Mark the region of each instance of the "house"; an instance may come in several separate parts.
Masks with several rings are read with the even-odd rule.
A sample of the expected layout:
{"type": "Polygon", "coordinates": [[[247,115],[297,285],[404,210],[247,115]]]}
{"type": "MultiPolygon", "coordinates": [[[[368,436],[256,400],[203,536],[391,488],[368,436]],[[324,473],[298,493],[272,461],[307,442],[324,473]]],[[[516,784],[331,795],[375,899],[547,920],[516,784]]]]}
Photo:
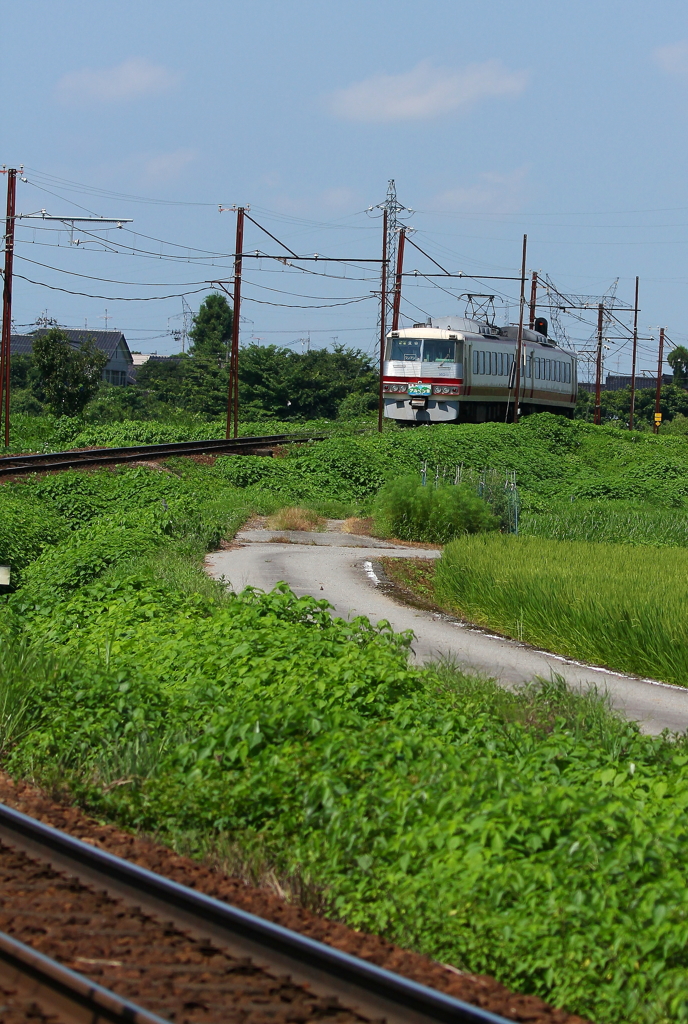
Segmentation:
{"type": "MultiPolygon", "coordinates": [[[[111,384],[122,386],[133,382],[133,359],[124,335],[121,331],[60,328],[74,348],[78,348],[85,342],[90,340],[94,346],[109,357],[102,374],[103,380],[111,384]]],[[[47,333],[48,328],[40,328],[26,335],[11,335],[11,355],[31,355],[33,347],[33,340],[47,333]]]]}

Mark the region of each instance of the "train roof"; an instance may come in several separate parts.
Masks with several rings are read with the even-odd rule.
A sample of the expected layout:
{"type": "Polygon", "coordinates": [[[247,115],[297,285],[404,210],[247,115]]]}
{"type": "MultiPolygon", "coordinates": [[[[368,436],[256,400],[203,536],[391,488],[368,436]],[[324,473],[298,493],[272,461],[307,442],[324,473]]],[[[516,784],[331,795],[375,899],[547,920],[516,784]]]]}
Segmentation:
{"type": "MultiPolygon", "coordinates": [[[[408,338],[427,338],[448,339],[454,337],[470,335],[507,341],[518,341],[518,325],[510,325],[502,327],[462,317],[441,317],[432,319],[426,324],[414,324],[412,328],[404,328],[389,333],[388,337],[396,336],[408,338]]],[[[574,353],[559,347],[554,340],[541,333],[524,327],[522,336],[525,343],[538,344],[550,350],[557,350],[570,356],[574,353]]]]}

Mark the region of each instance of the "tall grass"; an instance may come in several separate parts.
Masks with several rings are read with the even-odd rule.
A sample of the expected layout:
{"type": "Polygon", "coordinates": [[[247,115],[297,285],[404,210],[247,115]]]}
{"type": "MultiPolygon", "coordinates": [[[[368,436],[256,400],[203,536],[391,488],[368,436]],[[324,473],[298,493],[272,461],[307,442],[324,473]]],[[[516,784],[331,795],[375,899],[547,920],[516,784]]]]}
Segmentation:
{"type": "Polygon", "coordinates": [[[441,484],[437,488],[430,483],[424,486],[418,475],[408,475],[388,482],[381,489],[376,497],[373,510],[376,532],[383,537],[397,537],[403,540],[436,543],[443,543],[463,534],[499,529],[499,521],[486,502],[475,493],[469,485],[457,485],[441,484]]]}
{"type": "Polygon", "coordinates": [[[621,670],[688,686],[688,552],[678,548],[661,550],[630,546],[491,534],[457,539],[447,546],[437,566],[435,581],[437,596],[468,619],[524,641],[566,655],[621,670]]]}
{"type": "Polygon", "coordinates": [[[588,541],[666,547],[676,546],[688,547],[688,513],[683,509],[673,509],[656,505],[625,501],[601,500],[577,500],[563,503],[543,513],[527,512],[521,515],[520,532],[526,535],[562,540],[588,541]]]}

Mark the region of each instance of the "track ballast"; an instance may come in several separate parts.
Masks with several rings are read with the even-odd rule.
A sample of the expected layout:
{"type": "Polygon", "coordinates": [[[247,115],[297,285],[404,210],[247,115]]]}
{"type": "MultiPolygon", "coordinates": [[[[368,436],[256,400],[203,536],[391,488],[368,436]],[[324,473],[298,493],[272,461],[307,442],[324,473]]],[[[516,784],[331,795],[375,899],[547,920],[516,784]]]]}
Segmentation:
{"type": "Polygon", "coordinates": [[[329,435],[322,433],[310,433],[298,434],[291,433],[274,435],[241,437],[230,439],[210,439],[204,440],[81,450],[69,450],[59,452],[4,456],[0,458],[0,477],[94,466],[145,460],[155,460],[178,456],[238,454],[269,454],[275,448],[294,443],[323,440],[329,435]]]}
{"type": "Polygon", "coordinates": [[[96,968],[109,988],[116,979],[118,992],[165,1018],[173,1011],[175,1021],[204,1022],[239,1019],[254,1024],[263,1021],[320,1021],[337,1024],[384,1020],[392,1024],[435,1022],[446,1024],[506,1024],[503,1018],[458,1000],[191,889],[52,828],[5,805],[0,805],[0,849],[4,862],[2,928],[23,941],[33,927],[38,935],[50,934],[50,902],[61,885],[72,893],[66,907],[72,923],[55,938],[62,963],[92,976],[96,968]],[[37,903],[7,899],[13,884],[18,892],[38,891],[37,903]],[[134,958],[112,953],[134,948],[134,958]],[[34,879],[22,878],[22,870],[34,879]]]}

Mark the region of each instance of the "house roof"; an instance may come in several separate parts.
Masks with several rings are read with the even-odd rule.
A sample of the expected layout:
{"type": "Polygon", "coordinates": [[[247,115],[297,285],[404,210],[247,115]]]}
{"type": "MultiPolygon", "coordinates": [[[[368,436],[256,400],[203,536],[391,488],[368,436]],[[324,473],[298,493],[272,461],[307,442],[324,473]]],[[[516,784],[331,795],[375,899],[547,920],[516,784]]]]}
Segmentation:
{"type": "MultiPolygon", "coordinates": [[[[59,328],[73,346],[78,347],[88,340],[92,341],[96,348],[104,352],[110,360],[121,343],[128,363],[133,362],[125,337],[121,331],[103,331],[87,329],[79,329],[59,328]]],[[[48,333],[49,328],[40,328],[27,335],[11,335],[11,354],[31,354],[34,339],[48,333]]]]}

